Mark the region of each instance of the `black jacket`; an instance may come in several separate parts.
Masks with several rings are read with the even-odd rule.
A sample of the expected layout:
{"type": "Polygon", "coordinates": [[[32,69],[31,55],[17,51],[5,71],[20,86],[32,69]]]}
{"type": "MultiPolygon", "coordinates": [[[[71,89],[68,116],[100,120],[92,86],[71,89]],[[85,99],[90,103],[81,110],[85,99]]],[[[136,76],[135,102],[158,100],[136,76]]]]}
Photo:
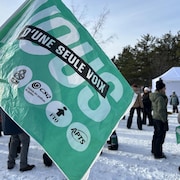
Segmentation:
{"type": "Polygon", "coordinates": [[[0,112],[2,121],[2,128],[4,135],[12,135],[19,134],[24,132],[9,116],[1,109],[3,108],[0,108],[0,112]]]}

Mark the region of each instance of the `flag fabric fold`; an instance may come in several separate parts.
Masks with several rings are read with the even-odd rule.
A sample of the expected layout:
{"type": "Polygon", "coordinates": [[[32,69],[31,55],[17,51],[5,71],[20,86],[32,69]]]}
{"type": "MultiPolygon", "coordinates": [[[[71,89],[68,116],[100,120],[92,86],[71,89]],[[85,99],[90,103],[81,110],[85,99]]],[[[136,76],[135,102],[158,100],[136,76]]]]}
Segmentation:
{"type": "Polygon", "coordinates": [[[7,22],[0,28],[0,105],[16,123],[20,126],[33,138],[40,144],[67,178],[73,180],[85,178],[90,168],[103,147],[104,144],[115,128],[120,120],[129,109],[134,101],[134,93],[126,80],[115,66],[98,45],[88,32],[77,20],[66,6],[59,0],[30,0],[25,2],[7,22]]]}

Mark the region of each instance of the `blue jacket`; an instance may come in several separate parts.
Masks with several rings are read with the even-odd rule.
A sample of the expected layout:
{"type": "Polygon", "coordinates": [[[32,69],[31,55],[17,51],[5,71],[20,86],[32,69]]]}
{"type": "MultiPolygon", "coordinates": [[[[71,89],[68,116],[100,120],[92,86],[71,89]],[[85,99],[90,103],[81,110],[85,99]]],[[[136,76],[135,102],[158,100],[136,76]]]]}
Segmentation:
{"type": "Polygon", "coordinates": [[[0,112],[2,121],[2,128],[4,135],[12,135],[19,134],[24,132],[9,116],[1,109],[3,108],[0,108],[0,112]]]}
{"type": "Polygon", "coordinates": [[[177,96],[178,95],[175,94],[171,95],[170,104],[170,105],[177,106],[179,105],[179,101],[177,96]]]}

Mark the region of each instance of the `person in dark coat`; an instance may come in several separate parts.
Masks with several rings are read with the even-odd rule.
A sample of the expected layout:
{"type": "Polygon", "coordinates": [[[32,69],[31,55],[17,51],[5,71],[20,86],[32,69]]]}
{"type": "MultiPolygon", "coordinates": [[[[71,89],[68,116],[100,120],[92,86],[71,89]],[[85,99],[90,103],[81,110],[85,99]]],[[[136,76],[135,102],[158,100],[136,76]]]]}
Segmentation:
{"type": "Polygon", "coordinates": [[[153,126],[152,111],[152,107],[151,100],[149,98],[150,89],[147,87],[145,87],[143,91],[144,91],[143,96],[142,94],[143,108],[143,122],[141,123],[146,124],[146,120],[148,117],[149,122],[148,126],[153,126]]]}
{"type": "Polygon", "coordinates": [[[156,90],[155,92],[150,94],[150,99],[152,103],[153,114],[153,118],[154,132],[152,140],[152,147],[151,151],[154,155],[154,158],[157,159],[166,158],[165,154],[163,152],[163,144],[165,139],[166,133],[169,129],[168,125],[168,121],[167,116],[168,118],[167,107],[168,99],[165,93],[165,85],[161,79],[160,80],[156,82],[156,90]]]}
{"type": "Polygon", "coordinates": [[[30,138],[28,134],[23,131],[2,109],[1,108],[1,116],[3,124],[2,123],[3,131],[4,135],[11,135],[11,139],[9,147],[9,152],[7,166],[8,169],[13,169],[15,165],[15,161],[17,153],[17,149],[19,145],[19,140],[22,145],[21,147],[20,158],[20,171],[27,171],[31,170],[36,166],[34,165],[30,165],[26,162],[28,162],[28,151],[30,142],[30,138]]]}

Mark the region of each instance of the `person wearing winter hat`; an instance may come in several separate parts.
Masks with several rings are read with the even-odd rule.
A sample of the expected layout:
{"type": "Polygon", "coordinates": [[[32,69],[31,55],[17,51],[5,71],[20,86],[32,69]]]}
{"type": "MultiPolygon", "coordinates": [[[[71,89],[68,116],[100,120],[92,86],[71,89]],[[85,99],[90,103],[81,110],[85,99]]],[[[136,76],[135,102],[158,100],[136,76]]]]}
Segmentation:
{"type": "Polygon", "coordinates": [[[154,132],[152,140],[152,147],[151,151],[153,154],[155,159],[167,158],[163,152],[163,148],[162,147],[165,140],[166,132],[169,130],[168,126],[168,122],[167,115],[168,117],[167,108],[168,99],[165,93],[165,85],[162,79],[158,79],[160,80],[156,82],[156,90],[154,93],[150,93],[150,99],[152,103],[153,117],[154,132]]]}
{"type": "Polygon", "coordinates": [[[145,87],[143,90],[144,92],[142,96],[143,108],[143,119],[142,123],[145,124],[146,124],[146,120],[148,117],[149,122],[148,126],[153,126],[152,113],[152,104],[149,98],[150,90],[148,87],[145,87]]]}
{"type": "Polygon", "coordinates": [[[159,91],[163,89],[164,87],[165,89],[165,85],[162,79],[160,77],[159,81],[156,82],[156,90],[159,91]]]}

